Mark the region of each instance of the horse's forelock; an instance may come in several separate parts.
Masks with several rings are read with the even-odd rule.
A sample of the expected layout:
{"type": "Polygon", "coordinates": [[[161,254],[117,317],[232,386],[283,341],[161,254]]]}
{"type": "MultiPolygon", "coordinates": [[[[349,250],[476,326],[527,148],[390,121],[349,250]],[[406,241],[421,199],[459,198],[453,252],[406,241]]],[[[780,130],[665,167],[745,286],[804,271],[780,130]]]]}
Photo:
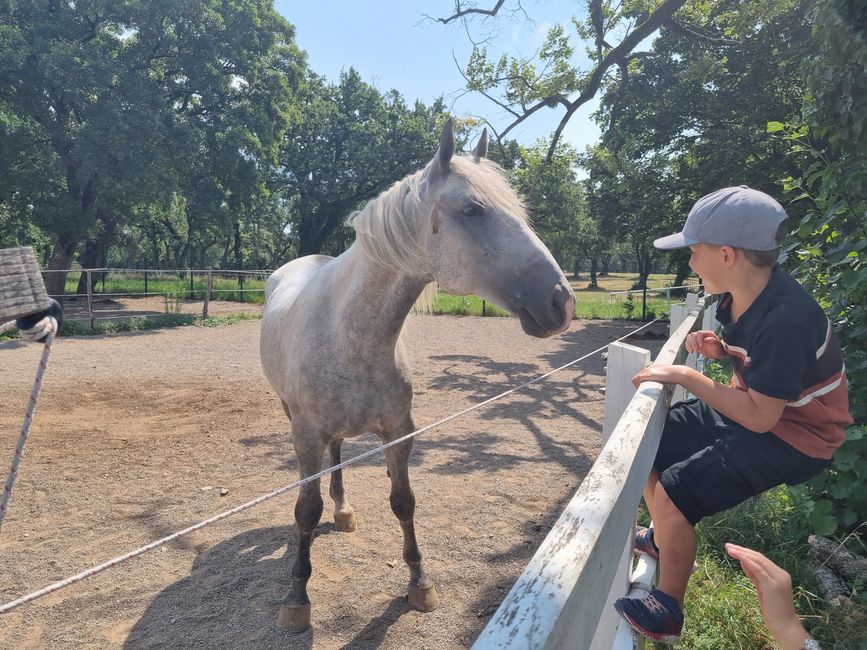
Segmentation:
{"type": "Polygon", "coordinates": [[[508,182],[501,167],[492,161],[485,159],[474,161],[470,158],[464,157],[457,157],[452,160],[453,169],[458,173],[469,188],[470,194],[486,208],[509,214],[523,221],[528,222],[526,207],[521,199],[508,182]]]}

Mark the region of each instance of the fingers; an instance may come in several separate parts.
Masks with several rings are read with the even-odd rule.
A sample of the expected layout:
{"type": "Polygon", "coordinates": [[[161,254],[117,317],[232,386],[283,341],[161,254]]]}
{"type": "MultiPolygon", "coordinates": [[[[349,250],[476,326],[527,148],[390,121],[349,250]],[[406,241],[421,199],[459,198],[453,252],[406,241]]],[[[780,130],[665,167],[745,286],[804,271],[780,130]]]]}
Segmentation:
{"type": "Polygon", "coordinates": [[[791,578],[787,572],[761,553],[755,550],[728,543],[724,545],[730,556],[739,560],[744,571],[751,580],[758,586],[759,582],[765,585],[776,583],[784,585],[790,584],[791,578]]]}
{"type": "Polygon", "coordinates": [[[693,332],[687,335],[685,342],[687,352],[692,353],[697,352],[702,354],[705,350],[705,346],[715,345],[719,343],[719,338],[713,331],[701,330],[703,331],[693,332]]]}
{"type": "Polygon", "coordinates": [[[768,560],[764,556],[753,550],[742,547],[732,544],[726,544],[725,547],[728,554],[739,561],[745,574],[753,583],[757,587],[762,583],[769,581],[771,577],[760,559],[768,560]]]}

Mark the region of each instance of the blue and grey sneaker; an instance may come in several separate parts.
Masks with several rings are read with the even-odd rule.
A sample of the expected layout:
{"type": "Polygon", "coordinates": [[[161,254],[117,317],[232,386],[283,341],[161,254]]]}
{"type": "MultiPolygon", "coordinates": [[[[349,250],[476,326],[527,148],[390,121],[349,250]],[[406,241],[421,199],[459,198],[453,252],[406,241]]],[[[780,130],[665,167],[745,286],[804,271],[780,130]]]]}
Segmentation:
{"type": "Polygon", "coordinates": [[[634,538],[634,545],[633,550],[637,553],[643,553],[657,560],[659,559],[659,550],[654,541],[654,532],[652,527],[648,528],[641,526],[637,526],[634,538]]]}
{"type": "Polygon", "coordinates": [[[674,599],[655,588],[649,595],[639,599],[621,598],[616,601],[614,605],[617,611],[631,628],[643,636],[654,641],[669,644],[676,643],[680,638],[684,620],[684,612],[674,599]]]}

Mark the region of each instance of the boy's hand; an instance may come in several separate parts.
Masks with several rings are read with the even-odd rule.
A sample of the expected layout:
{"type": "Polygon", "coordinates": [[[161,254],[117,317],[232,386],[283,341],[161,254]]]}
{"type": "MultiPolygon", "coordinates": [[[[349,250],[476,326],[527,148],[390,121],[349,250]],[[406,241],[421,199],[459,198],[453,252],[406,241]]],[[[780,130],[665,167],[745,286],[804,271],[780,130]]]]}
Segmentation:
{"type": "Polygon", "coordinates": [[[725,345],[722,341],[713,331],[703,330],[688,334],[685,341],[687,352],[700,354],[709,359],[721,359],[727,357],[727,351],[725,345]]]}
{"type": "Polygon", "coordinates": [[[680,384],[683,382],[685,373],[688,369],[684,366],[680,365],[650,365],[641,370],[633,377],[632,382],[637,389],[642,382],[652,381],[664,384],[680,384]]]}

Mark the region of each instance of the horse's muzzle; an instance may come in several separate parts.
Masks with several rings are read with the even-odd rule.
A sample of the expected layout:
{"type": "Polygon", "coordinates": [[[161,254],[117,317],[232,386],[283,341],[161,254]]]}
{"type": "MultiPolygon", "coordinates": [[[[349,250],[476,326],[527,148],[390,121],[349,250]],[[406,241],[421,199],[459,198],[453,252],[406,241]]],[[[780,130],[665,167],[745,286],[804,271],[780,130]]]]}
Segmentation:
{"type": "Polygon", "coordinates": [[[565,279],[555,285],[547,300],[543,299],[520,307],[516,312],[525,333],[534,337],[543,338],[558,334],[566,330],[569,326],[573,317],[575,305],[575,296],[565,279]]]}

